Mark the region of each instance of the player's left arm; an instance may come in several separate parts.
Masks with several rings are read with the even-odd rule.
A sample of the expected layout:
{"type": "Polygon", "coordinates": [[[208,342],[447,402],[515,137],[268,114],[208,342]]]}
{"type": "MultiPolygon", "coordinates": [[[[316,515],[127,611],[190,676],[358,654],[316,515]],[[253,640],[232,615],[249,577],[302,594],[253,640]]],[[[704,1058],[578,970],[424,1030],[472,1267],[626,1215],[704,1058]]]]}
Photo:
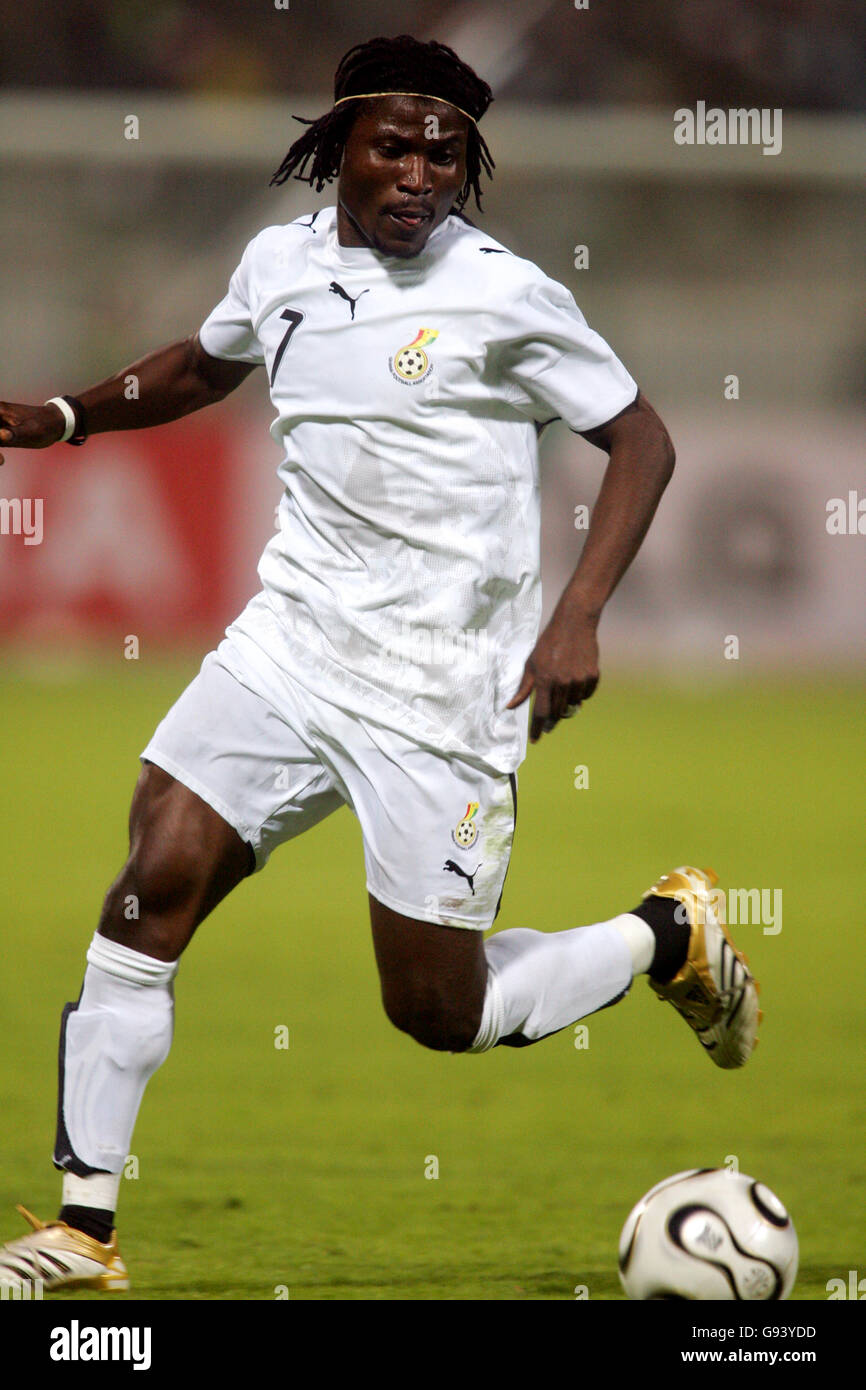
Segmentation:
{"type": "Polygon", "coordinates": [[[582,435],[610,455],[579,563],[528,660],[519,687],[508,708],[517,708],[535,691],[529,739],[534,742],[594,692],[599,681],[598,624],[606,602],[637,553],[675,466],[674,449],[665,425],[640,393],[634,403],[608,422],[582,435]]]}

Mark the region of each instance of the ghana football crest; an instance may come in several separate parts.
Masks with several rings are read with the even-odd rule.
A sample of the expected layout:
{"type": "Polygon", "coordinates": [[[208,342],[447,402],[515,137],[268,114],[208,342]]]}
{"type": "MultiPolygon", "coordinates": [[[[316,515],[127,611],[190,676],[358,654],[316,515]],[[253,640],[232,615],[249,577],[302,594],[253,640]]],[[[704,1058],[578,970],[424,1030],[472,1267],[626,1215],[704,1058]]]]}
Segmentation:
{"type": "Polygon", "coordinates": [[[389,360],[389,367],[395,378],[403,384],[414,385],[425,379],[433,368],[424,349],[439,335],[437,330],[421,328],[413,341],[399,349],[389,360]]]}
{"type": "Polygon", "coordinates": [[[466,850],[473,846],[478,836],[478,827],[475,819],[479,809],[479,802],[470,802],[467,806],[465,813],[452,832],[452,838],[456,846],[460,849],[466,850]]]}

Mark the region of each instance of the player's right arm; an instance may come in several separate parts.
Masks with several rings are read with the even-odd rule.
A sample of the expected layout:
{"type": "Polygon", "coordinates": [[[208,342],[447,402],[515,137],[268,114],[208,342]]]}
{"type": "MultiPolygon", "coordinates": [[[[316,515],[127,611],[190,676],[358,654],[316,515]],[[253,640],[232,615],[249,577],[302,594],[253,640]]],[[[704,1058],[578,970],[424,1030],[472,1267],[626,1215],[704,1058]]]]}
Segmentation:
{"type": "MultiPolygon", "coordinates": [[[[144,428],[167,423],[223,399],[249,375],[255,364],[216,358],[205,352],[196,333],[154,351],[76,397],[84,408],[88,434],[144,428]],[[135,378],[136,390],[130,393],[130,378],[135,378]]],[[[0,445],[7,447],[44,448],[59,441],[66,430],[63,414],[57,405],[38,406],[0,402],[0,445]]]]}

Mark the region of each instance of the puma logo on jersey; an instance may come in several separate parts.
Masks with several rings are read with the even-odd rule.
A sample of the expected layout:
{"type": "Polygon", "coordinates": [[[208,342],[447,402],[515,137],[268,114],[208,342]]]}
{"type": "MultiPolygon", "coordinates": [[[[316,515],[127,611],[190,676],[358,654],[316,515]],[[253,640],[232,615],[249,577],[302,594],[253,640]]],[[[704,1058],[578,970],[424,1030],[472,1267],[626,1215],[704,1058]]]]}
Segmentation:
{"type": "Polygon", "coordinates": [[[504,248],[492,248],[484,247],[479,249],[482,254],[507,254],[504,248]]]}
{"type": "Polygon", "coordinates": [[[355,305],[363,294],[369,292],[369,289],[363,290],[359,296],[353,299],[345,290],[344,288],[335,281],[331,281],[329,288],[330,292],[339,296],[349,303],[351,311],[351,319],[354,320],[355,305]]]}
{"type": "Polygon", "coordinates": [[[469,874],[457,864],[453,860],[449,859],[444,863],[443,870],[455,873],[464,878],[469,884],[473,896],[475,895],[474,880],[483,862],[479,864],[473,872],[469,874]]]}
{"type": "Polygon", "coordinates": [[[320,209],[312,214],[309,222],[298,221],[298,225],[311,229],[317,234],[317,230],[314,226],[316,219],[319,215],[320,209]]]}

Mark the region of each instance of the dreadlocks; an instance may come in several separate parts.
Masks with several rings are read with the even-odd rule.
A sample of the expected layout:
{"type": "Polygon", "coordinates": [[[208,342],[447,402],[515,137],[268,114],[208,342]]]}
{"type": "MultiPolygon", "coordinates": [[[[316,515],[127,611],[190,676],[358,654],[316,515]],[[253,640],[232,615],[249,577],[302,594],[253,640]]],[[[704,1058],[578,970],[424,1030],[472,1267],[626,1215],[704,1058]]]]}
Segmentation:
{"type": "Polygon", "coordinates": [[[466,153],[466,180],[455,202],[455,209],[461,212],[473,192],[477,206],[481,209],[481,172],[491,177],[495,164],[476,124],[494,99],[490,88],[449,46],[436,42],[423,43],[406,34],[393,38],[377,38],[351,48],[342,59],[335,74],[333,109],[315,121],[293,117],[310,128],[292,145],[270,182],[272,186],[282,184],[292,175],[315,186],[317,192],[338,175],[345,145],[363,97],[369,94],[421,94],[446,102],[469,117],[466,153]]]}

